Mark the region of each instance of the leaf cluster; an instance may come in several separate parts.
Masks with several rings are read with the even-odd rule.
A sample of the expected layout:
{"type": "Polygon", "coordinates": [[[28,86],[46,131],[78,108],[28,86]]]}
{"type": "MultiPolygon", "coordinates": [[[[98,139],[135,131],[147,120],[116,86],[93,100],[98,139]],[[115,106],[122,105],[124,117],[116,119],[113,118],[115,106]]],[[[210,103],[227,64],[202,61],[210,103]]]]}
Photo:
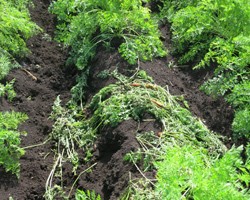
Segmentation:
{"type": "MultiPolygon", "coordinates": [[[[165,154],[162,158],[163,160],[155,163],[158,169],[157,178],[156,190],[161,193],[163,199],[205,199],[209,200],[216,199],[239,199],[241,200],[250,198],[250,194],[243,187],[239,180],[243,173],[249,174],[247,172],[241,172],[240,174],[238,169],[243,165],[240,155],[242,148],[233,148],[225,153],[225,155],[221,158],[213,159],[209,158],[206,151],[202,148],[195,148],[191,146],[182,146],[184,147],[175,146],[166,148],[165,154]]],[[[249,176],[247,182],[250,182],[249,176]]]]}
{"type": "Polygon", "coordinates": [[[37,25],[35,23],[31,22],[28,10],[26,6],[27,2],[28,1],[20,1],[20,2],[16,4],[17,1],[11,1],[1,0],[0,9],[1,16],[0,19],[0,48],[10,53],[11,55],[16,56],[22,56],[28,51],[26,47],[25,40],[26,40],[35,34],[39,29],[37,25]]]}
{"type": "Polygon", "coordinates": [[[24,154],[24,150],[20,147],[21,140],[20,139],[20,134],[25,134],[18,131],[17,132],[18,125],[22,122],[23,122],[27,119],[26,115],[22,113],[12,112],[6,112],[4,113],[0,112],[0,161],[0,165],[3,166],[6,171],[15,174],[19,177],[20,169],[19,158],[24,154]]]}
{"type": "Polygon", "coordinates": [[[25,41],[31,37],[41,29],[35,24],[35,23],[31,21],[28,10],[27,6],[29,5],[30,0],[19,0],[21,1],[13,0],[0,0],[0,14],[1,12],[0,19],[0,79],[7,75],[10,69],[17,66],[16,64],[12,64],[13,60],[13,57],[21,57],[25,55],[28,51],[25,41]]]}
{"type": "Polygon", "coordinates": [[[249,122],[250,116],[250,81],[246,80],[239,84],[238,84],[233,88],[232,93],[227,96],[227,101],[231,103],[234,107],[236,111],[235,117],[233,122],[232,127],[235,133],[235,137],[238,138],[239,136],[243,136],[249,139],[250,137],[250,120],[249,122]]]}
{"type": "Polygon", "coordinates": [[[7,95],[8,100],[11,101],[15,98],[16,94],[14,90],[13,85],[15,81],[15,79],[11,80],[13,81],[8,82],[4,85],[0,83],[0,97],[4,97],[2,96],[7,95]]]}
{"type": "Polygon", "coordinates": [[[101,199],[100,195],[95,193],[95,191],[93,191],[87,190],[86,192],[82,190],[77,190],[75,196],[75,200],[101,200],[101,199]]]}
{"type": "Polygon", "coordinates": [[[164,5],[161,11],[162,17],[166,17],[172,24],[173,40],[176,50],[181,56],[179,60],[180,63],[194,62],[198,63],[193,69],[198,69],[215,65],[214,77],[205,82],[201,87],[202,90],[215,97],[223,94],[236,109],[236,113],[233,125],[234,132],[240,136],[245,135],[248,139],[249,133],[248,119],[250,118],[249,111],[249,102],[247,102],[248,92],[244,89],[250,77],[249,67],[250,63],[250,13],[250,6],[249,1],[243,0],[233,1],[235,0],[212,0],[192,1],[186,0],[180,2],[174,0],[170,1],[163,1],[164,5]],[[241,107],[244,103],[244,108],[241,107]]]}
{"type": "Polygon", "coordinates": [[[131,181],[127,189],[121,198],[122,200],[133,199],[149,199],[146,197],[151,197],[151,199],[177,200],[178,199],[233,199],[249,199],[250,194],[247,188],[250,182],[249,167],[249,144],[246,150],[247,159],[244,163],[240,154],[242,154],[242,147],[235,148],[235,147],[229,150],[223,155],[215,157],[210,155],[208,150],[202,147],[195,147],[189,144],[181,146],[173,143],[169,144],[163,144],[163,148],[161,148],[161,154],[157,154],[153,160],[153,164],[157,171],[156,182],[147,178],[135,179],[131,181]]]}
{"type": "Polygon", "coordinates": [[[58,30],[58,39],[71,47],[71,50],[69,62],[75,64],[80,69],[84,69],[89,61],[95,54],[96,47],[100,44],[117,47],[123,58],[127,60],[131,64],[136,64],[138,59],[145,60],[150,60],[155,56],[162,56],[166,55],[163,45],[159,38],[160,34],[158,30],[157,22],[151,18],[149,9],[142,6],[142,1],[140,0],[125,1],[113,0],[86,0],[82,1],[70,0],[57,0],[59,1],[53,2],[50,9],[52,13],[56,14],[59,21],[58,30]]]}
{"type": "MultiPolygon", "coordinates": [[[[189,61],[193,61],[195,57],[199,56],[201,61],[208,50],[213,51],[218,54],[223,53],[218,50],[228,50],[225,47],[214,51],[212,46],[218,42],[217,40],[223,39],[229,45],[236,44],[233,54],[238,50],[242,50],[243,51],[250,47],[247,41],[250,32],[249,25],[249,18],[250,12],[248,2],[244,0],[240,0],[236,2],[232,0],[191,1],[187,0],[180,2],[174,0],[172,1],[163,1],[164,5],[161,12],[162,16],[167,18],[172,24],[173,38],[174,43],[178,52],[184,54],[180,60],[181,63],[185,63],[189,61]]],[[[197,67],[203,67],[208,61],[200,63],[197,67]]],[[[210,58],[217,59],[214,55],[210,58]]]]}

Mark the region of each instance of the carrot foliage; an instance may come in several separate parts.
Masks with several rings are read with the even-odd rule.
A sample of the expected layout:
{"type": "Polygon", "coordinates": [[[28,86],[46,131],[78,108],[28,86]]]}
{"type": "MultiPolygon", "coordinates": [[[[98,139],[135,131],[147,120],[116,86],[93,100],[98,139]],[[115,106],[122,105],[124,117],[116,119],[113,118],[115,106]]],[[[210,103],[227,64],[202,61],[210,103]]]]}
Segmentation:
{"type": "Polygon", "coordinates": [[[155,56],[163,56],[167,54],[160,39],[157,22],[152,19],[148,8],[142,6],[142,0],[134,0],[130,1],[126,0],[122,1],[118,0],[86,0],[82,1],[70,0],[57,0],[59,1],[53,2],[50,9],[52,13],[56,14],[59,22],[57,39],[65,43],[66,45],[71,47],[70,59],[67,61],[70,63],[74,63],[80,69],[84,69],[89,61],[95,54],[96,48],[100,43],[108,48],[114,47],[118,49],[124,59],[128,61],[131,64],[136,64],[138,59],[143,60],[150,60],[155,56]]]}
{"type": "Polygon", "coordinates": [[[229,102],[233,105],[237,104],[242,100],[241,96],[245,97],[242,103],[246,103],[244,108],[236,108],[236,117],[233,126],[234,132],[242,136],[249,138],[250,132],[249,126],[244,127],[248,122],[250,117],[249,106],[249,101],[246,102],[246,97],[250,95],[245,85],[249,85],[250,71],[249,72],[250,58],[250,2],[246,0],[214,0],[190,1],[192,0],[178,1],[174,0],[168,1],[162,0],[163,4],[161,12],[161,16],[171,22],[173,35],[174,51],[180,55],[179,64],[194,62],[196,64],[193,69],[199,69],[207,67],[216,66],[214,73],[214,77],[206,81],[201,87],[202,90],[214,97],[222,95],[229,99],[229,102]],[[226,96],[232,94],[228,97],[226,96]]]}
{"type": "Polygon", "coordinates": [[[24,150],[20,147],[19,148],[21,141],[19,136],[24,133],[22,133],[17,131],[18,125],[22,122],[24,122],[27,118],[26,114],[11,112],[6,112],[4,113],[0,112],[0,162],[0,166],[3,166],[6,171],[15,174],[19,177],[20,167],[19,161],[20,157],[24,154],[24,150]]]}
{"type": "Polygon", "coordinates": [[[7,75],[10,69],[17,66],[17,63],[13,64],[14,57],[21,57],[25,55],[28,51],[26,44],[26,40],[28,39],[40,30],[36,24],[31,21],[28,9],[27,8],[30,2],[29,0],[23,0],[19,1],[15,0],[0,0],[0,14],[1,12],[0,19],[0,79],[7,75]]]}

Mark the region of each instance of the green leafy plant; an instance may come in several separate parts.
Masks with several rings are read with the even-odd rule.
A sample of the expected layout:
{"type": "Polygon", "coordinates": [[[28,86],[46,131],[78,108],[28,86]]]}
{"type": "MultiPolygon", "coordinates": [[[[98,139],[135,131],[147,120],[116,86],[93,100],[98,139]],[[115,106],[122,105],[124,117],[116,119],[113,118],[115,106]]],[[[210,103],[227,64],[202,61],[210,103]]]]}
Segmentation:
{"type": "Polygon", "coordinates": [[[13,85],[15,81],[15,79],[13,79],[13,80],[7,83],[5,84],[7,85],[4,85],[0,83],[0,97],[5,96],[3,95],[7,95],[8,100],[12,101],[12,100],[15,98],[16,94],[14,90],[13,85]]]}
{"type": "Polygon", "coordinates": [[[228,40],[219,38],[215,39],[210,45],[209,52],[205,56],[203,60],[195,68],[200,68],[205,66],[205,65],[209,66],[211,62],[216,62],[219,66],[214,70],[215,76],[213,79],[207,81],[201,88],[203,90],[208,94],[212,94],[213,96],[224,95],[233,89],[237,84],[241,84],[242,81],[248,80],[250,73],[247,67],[250,62],[248,56],[250,52],[250,42],[246,41],[246,37],[238,36],[232,40],[228,40]]]}
{"type": "Polygon", "coordinates": [[[232,91],[233,92],[226,97],[227,101],[231,103],[234,107],[236,110],[236,112],[232,127],[235,133],[236,138],[240,137],[238,136],[243,136],[247,138],[250,138],[250,127],[249,123],[250,113],[250,81],[246,80],[240,84],[235,85],[235,86],[232,91]]]}
{"type": "Polygon", "coordinates": [[[235,137],[238,138],[241,136],[243,136],[249,139],[250,137],[250,120],[249,122],[250,116],[250,107],[248,107],[242,110],[238,110],[235,115],[235,117],[232,126],[233,129],[235,134],[235,137]]]}
{"type": "Polygon", "coordinates": [[[83,102],[85,99],[85,92],[88,85],[87,84],[89,72],[89,70],[88,69],[82,72],[81,72],[79,76],[77,76],[76,81],[77,82],[76,85],[71,88],[71,96],[72,94],[71,102],[72,104],[76,103],[80,103],[81,107],[83,107],[83,102]]]}
{"type": "Polygon", "coordinates": [[[250,143],[248,143],[245,147],[245,152],[246,160],[244,164],[244,167],[241,167],[240,170],[244,173],[240,174],[239,178],[248,188],[250,184],[249,180],[250,178],[250,173],[246,173],[249,172],[250,168],[250,143]]]}
{"type": "Polygon", "coordinates": [[[28,8],[27,7],[31,0],[23,0],[19,1],[13,0],[0,0],[0,14],[1,12],[0,21],[0,79],[1,79],[8,74],[9,70],[19,65],[13,59],[13,57],[21,57],[25,55],[25,54],[29,52],[26,46],[25,41],[41,30],[35,23],[31,21],[29,14],[28,8]]]}
{"type": "Polygon", "coordinates": [[[7,51],[3,51],[2,49],[2,52],[0,47],[0,80],[2,79],[9,73],[10,69],[16,67],[14,66],[13,66],[10,60],[10,58],[6,52],[7,51]]]}
{"type": "Polygon", "coordinates": [[[131,64],[136,64],[138,59],[145,60],[150,60],[155,56],[162,56],[166,55],[163,45],[159,38],[160,34],[157,27],[157,23],[151,18],[149,9],[142,6],[142,0],[124,1],[114,0],[110,1],[104,0],[99,1],[95,0],[76,1],[74,0],[58,0],[60,1],[53,2],[50,9],[52,13],[56,14],[59,20],[58,31],[58,39],[71,47],[71,57],[68,61],[74,63],[80,69],[84,69],[87,65],[88,61],[94,56],[96,47],[100,44],[114,44],[113,46],[118,46],[118,49],[124,59],[125,59],[131,64]]]}
{"type": "Polygon", "coordinates": [[[81,190],[78,189],[76,192],[75,196],[75,200],[101,200],[101,199],[100,195],[96,194],[95,191],[91,191],[89,190],[85,191],[81,190]]]}
{"type": "Polygon", "coordinates": [[[226,99],[227,99],[227,101],[231,103],[235,108],[240,109],[244,108],[245,107],[250,105],[250,81],[248,80],[245,81],[240,84],[237,84],[232,91],[231,94],[228,95],[226,99]]]}
{"type": "Polygon", "coordinates": [[[15,83],[15,79],[13,79],[13,80],[7,83],[5,84],[7,85],[4,85],[0,83],[0,97],[4,97],[2,96],[7,95],[9,101],[11,101],[16,97],[16,93],[13,87],[14,83],[15,83]]]}
{"type": "Polygon", "coordinates": [[[37,25],[34,24],[36,23],[31,22],[28,10],[26,6],[28,1],[20,1],[19,3],[15,3],[18,1],[11,1],[1,0],[0,9],[1,13],[1,17],[0,19],[1,23],[0,28],[0,45],[1,49],[2,49],[8,52],[12,55],[17,56],[24,55],[28,50],[26,46],[25,41],[26,40],[32,36],[39,30],[40,30],[37,25]]]}
{"type": "Polygon", "coordinates": [[[150,180],[145,176],[139,180],[135,179],[130,182],[128,187],[125,191],[121,198],[122,200],[135,199],[155,199],[173,200],[182,199],[242,199],[249,199],[250,194],[247,188],[250,182],[249,165],[249,145],[247,148],[247,160],[244,164],[241,157],[242,147],[229,149],[225,154],[218,157],[210,156],[207,149],[200,147],[195,147],[188,145],[178,146],[180,145],[172,143],[172,144],[169,143],[161,149],[162,153],[155,157],[154,164],[157,170],[156,180],[150,180]]]}
{"type": "MultiPolygon", "coordinates": [[[[212,51],[217,55],[221,53],[217,50],[223,51],[227,48],[220,48],[220,44],[215,51],[210,46],[210,44],[218,44],[218,40],[222,40],[227,45],[231,45],[236,44],[236,48],[245,51],[248,49],[248,41],[247,36],[249,33],[249,6],[246,7],[246,1],[242,0],[235,2],[231,0],[194,1],[185,0],[181,2],[173,1],[164,1],[164,5],[161,13],[164,17],[166,16],[171,23],[172,21],[173,38],[176,48],[179,53],[184,53],[180,60],[181,63],[192,61],[196,56],[200,56],[200,60],[208,51],[212,51]],[[229,21],[231,25],[229,26],[229,21]]],[[[205,62],[202,62],[198,67],[204,66],[205,62]]],[[[208,62],[210,59],[204,59],[208,62]]],[[[216,59],[215,55],[211,56],[216,59]]],[[[227,54],[223,56],[230,55],[227,54]]]]}
{"type": "Polygon", "coordinates": [[[161,12],[161,16],[166,18],[172,23],[173,41],[175,48],[175,52],[180,55],[179,63],[184,63],[193,62],[197,63],[194,69],[199,69],[212,66],[216,66],[214,73],[214,77],[206,81],[201,87],[202,90],[214,97],[222,95],[235,107],[236,113],[233,125],[234,132],[239,136],[249,137],[249,129],[247,124],[249,116],[249,102],[246,102],[249,95],[245,89],[248,84],[250,76],[249,66],[250,64],[250,20],[250,6],[249,1],[241,0],[236,1],[230,0],[191,1],[187,0],[179,2],[179,1],[172,0],[170,1],[163,1],[163,6],[161,12]],[[246,105],[242,109],[242,103],[246,105]]]}
{"type": "Polygon", "coordinates": [[[163,199],[212,199],[250,199],[250,193],[239,183],[239,175],[238,170],[243,164],[240,155],[242,148],[233,148],[227,152],[222,158],[213,159],[211,160],[207,155],[207,151],[201,148],[196,148],[189,146],[185,146],[181,147],[177,146],[166,148],[166,153],[163,157],[163,161],[156,162],[157,169],[158,167],[156,190],[161,193],[163,199]]]}
{"type": "Polygon", "coordinates": [[[22,122],[24,122],[27,118],[28,117],[24,114],[15,112],[6,112],[4,113],[0,112],[0,161],[0,165],[3,166],[6,171],[15,174],[19,177],[20,169],[19,158],[24,154],[24,150],[20,146],[21,141],[20,139],[20,135],[25,133],[19,132],[17,131],[18,125],[22,122]]]}

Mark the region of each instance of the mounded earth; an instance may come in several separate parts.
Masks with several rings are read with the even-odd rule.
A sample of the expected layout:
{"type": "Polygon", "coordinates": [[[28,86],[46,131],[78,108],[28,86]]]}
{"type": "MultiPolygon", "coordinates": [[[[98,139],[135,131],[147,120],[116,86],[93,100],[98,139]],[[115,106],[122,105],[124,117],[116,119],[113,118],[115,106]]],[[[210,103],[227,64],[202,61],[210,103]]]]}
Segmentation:
{"type": "MultiPolygon", "coordinates": [[[[27,136],[22,137],[22,146],[25,147],[42,143],[45,141],[52,129],[53,123],[49,118],[53,103],[59,94],[64,104],[70,99],[70,89],[74,85],[77,72],[73,66],[65,67],[65,62],[68,56],[67,52],[62,45],[53,40],[56,22],[55,17],[48,13],[49,0],[34,0],[34,7],[30,8],[32,18],[39,26],[43,28],[44,32],[28,40],[28,46],[31,52],[27,57],[18,62],[38,79],[34,80],[23,69],[15,69],[8,76],[5,81],[16,79],[15,86],[17,97],[10,103],[4,98],[0,99],[0,111],[16,111],[26,113],[30,118],[20,126],[20,130],[27,132],[27,136]]],[[[95,150],[93,158],[87,165],[81,162],[78,172],[82,172],[94,163],[91,173],[85,173],[81,175],[75,186],[77,188],[95,190],[105,200],[116,199],[127,186],[129,179],[129,172],[134,177],[142,177],[134,165],[124,162],[123,158],[126,153],[136,150],[139,146],[135,138],[135,133],[149,131],[160,132],[162,127],[156,122],[144,120],[139,123],[132,120],[121,122],[116,128],[106,128],[101,131],[95,145],[95,150]]],[[[234,113],[230,106],[222,99],[213,99],[199,90],[201,84],[213,74],[209,71],[193,71],[190,66],[169,67],[175,59],[170,55],[165,58],[155,59],[150,62],[140,62],[139,68],[146,71],[155,81],[155,83],[168,88],[172,95],[183,95],[188,102],[192,113],[199,118],[212,130],[228,138],[225,143],[229,148],[231,144],[231,125],[234,113]]],[[[5,173],[0,167],[0,200],[7,200],[11,195],[14,199],[27,200],[44,199],[45,185],[48,176],[53,165],[53,142],[50,141],[43,145],[27,149],[25,155],[21,159],[21,168],[20,179],[9,173],[5,173]]],[[[119,72],[129,75],[134,68],[127,65],[116,51],[109,52],[100,47],[95,57],[91,63],[91,69],[87,89],[86,102],[90,101],[92,96],[105,86],[116,81],[111,78],[103,80],[96,77],[100,72],[107,69],[112,70],[118,68],[119,72]]],[[[76,178],[72,172],[70,164],[66,163],[63,168],[65,190],[69,191],[76,178]]],[[[171,34],[168,26],[163,26],[161,29],[166,47],[171,47],[171,34]]],[[[154,172],[144,174],[148,177],[154,177],[154,172]]],[[[151,116],[145,116],[146,119],[151,116]]]]}

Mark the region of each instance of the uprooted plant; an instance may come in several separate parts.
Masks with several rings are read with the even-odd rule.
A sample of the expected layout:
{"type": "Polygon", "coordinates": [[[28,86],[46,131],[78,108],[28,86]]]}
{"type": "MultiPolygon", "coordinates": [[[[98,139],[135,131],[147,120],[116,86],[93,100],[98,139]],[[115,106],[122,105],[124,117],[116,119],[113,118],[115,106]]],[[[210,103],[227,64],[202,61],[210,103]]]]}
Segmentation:
{"type": "MultiPolygon", "coordinates": [[[[136,75],[131,78],[125,77],[115,71],[109,74],[113,76],[118,80],[115,84],[109,85],[102,89],[94,96],[89,104],[85,106],[84,110],[74,108],[70,109],[62,108],[59,97],[55,102],[51,116],[55,121],[54,127],[50,137],[56,144],[56,156],[55,163],[47,182],[45,197],[60,195],[65,197],[65,191],[63,191],[63,179],[62,166],[64,162],[72,162],[74,171],[76,174],[79,163],[88,161],[91,157],[94,142],[100,133],[103,127],[108,126],[115,127],[121,122],[132,118],[139,122],[142,118],[143,114],[148,113],[155,117],[162,125],[162,132],[161,136],[151,136],[156,138],[162,142],[172,144],[174,141],[179,144],[191,144],[196,147],[202,147],[208,149],[210,157],[215,157],[224,153],[226,149],[215,134],[209,131],[201,121],[194,118],[186,108],[181,107],[178,101],[183,101],[183,98],[171,96],[167,90],[153,83],[151,77],[148,77],[144,71],[139,71],[136,75]],[[82,149],[86,157],[80,160],[77,153],[77,149],[82,149]],[[54,184],[53,179],[57,175],[61,180],[61,185],[54,184]],[[83,111],[92,114],[88,119],[85,115],[83,111]]],[[[147,158],[145,165],[152,169],[151,166],[158,154],[162,155],[165,152],[160,153],[162,149],[161,145],[157,145],[153,148],[158,149],[157,154],[150,154],[147,158]]],[[[143,138],[137,140],[142,144],[143,138]]]]}

